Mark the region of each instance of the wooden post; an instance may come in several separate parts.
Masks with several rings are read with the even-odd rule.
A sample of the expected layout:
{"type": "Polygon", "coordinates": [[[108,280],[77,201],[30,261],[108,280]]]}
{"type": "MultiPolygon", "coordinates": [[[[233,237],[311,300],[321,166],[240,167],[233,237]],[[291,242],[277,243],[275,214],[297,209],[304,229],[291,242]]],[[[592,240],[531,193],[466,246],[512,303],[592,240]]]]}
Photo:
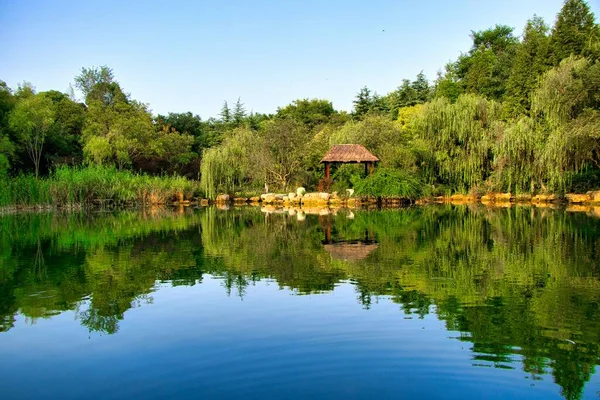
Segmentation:
{"type": "Polygon", "coordinates": [[[330,163],[326,162],[325,163],[325,178],[329,179],[330,177],[330,163]]]}
{"type": "Polygon", "coordinates": [[[372,175],[373,173],[374,168],[374,164],[372,161],[369,165],[369,175],[372,175]]]}

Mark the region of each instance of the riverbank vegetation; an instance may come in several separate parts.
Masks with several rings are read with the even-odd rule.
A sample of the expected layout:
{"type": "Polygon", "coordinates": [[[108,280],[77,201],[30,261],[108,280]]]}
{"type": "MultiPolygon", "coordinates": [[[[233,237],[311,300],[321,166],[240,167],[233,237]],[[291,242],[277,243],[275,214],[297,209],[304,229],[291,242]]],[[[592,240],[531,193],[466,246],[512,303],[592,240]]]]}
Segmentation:
{"type": "Polygon", "coordinates": [[[188,200],[199,190],[197,182],[178,176],[152,176],[145,174],[136,174],[126,170],[119,170],[114,167],[95,166],[79,167],[59,166],[45,178],[39,179],[32,175],[21,174],[13,178],[0,178],[0,207],[66,207],[70,208],[88,206],[121,206],[133,204],[164,204],[176,201],[188,200]]]}
{"type": "MultiPolygon", "coordinates": [[[[3,195],[3,205],[24,197],[23,202],[51,202],[56,196],[83,201],[77,189],[64,188],[64,193],[50,195],[50,187],[67,170],[82,176],[102,171],[164,188],[175,182],[188,188],[197,185],[191,181],[149,176],[177,176],[200,181],[197,191],[213,199],[219,192],[236,193],[262,192],[265,185],[281,192],[300,186],[315,190],[324,176],[319,161],[332,144],[361,143],[380,158],[382,171],[364,181],[364,171],[349,165],[334,169],[332,191],[355,187],[356,191],[380,196],[397,192],[412,196],[496,191],[518,193],[563,193],[575,190],[579,192],[600,188],[600,27],[585,0],[566,0],[552,27],[535,15],[528,21],[520,36],[511,26],[499,25],[471,33],[472,47],[442,68],[433,83],[421,72],[414,80],[404,79],[398,88],[382,96],[365,87],[357,94],[352,112],[339,111],[326,99],[299,99],[271,114],[250,113],[239,98],[232,108],[226,101],[218,118],[203,119],[192,112],[153,116],[148,105],[135,100],[123,90],[109,67],[83,68],[74,85],[84,95],[83,102],[59,91],[36,92],[32,85],[25,82],[13,91],[0,81],[0,172],[6,189],[16,192],[3,195]],[[38,183],[39,176],[49,177],[38,183]]],[[[138,199],[153,188],[128,189],[123,201],[138,199]]]]}

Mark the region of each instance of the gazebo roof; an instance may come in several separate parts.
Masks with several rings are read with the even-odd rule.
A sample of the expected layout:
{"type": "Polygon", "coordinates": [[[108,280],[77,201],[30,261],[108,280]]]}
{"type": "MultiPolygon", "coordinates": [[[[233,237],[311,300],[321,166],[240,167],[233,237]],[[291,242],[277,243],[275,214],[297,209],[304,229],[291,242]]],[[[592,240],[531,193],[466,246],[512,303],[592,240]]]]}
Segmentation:
{"type": "Polygon", "coordinates": [[[359,144],[342,144],[340,145],[334,145],[321,160],[321,163],[329,162],[352,163],[375,162],[379,162],[380,160],[363,146],[359,144]]]}

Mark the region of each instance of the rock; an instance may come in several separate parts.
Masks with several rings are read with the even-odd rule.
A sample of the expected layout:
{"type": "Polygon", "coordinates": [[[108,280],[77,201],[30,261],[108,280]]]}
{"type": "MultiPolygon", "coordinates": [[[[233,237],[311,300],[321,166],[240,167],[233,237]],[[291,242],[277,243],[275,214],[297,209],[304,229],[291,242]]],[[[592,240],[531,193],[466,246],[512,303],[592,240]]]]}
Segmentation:
{"type": "Polygon", "coordinates": [[[319,193],[319,198],[322,200],[328,201],[330,199],[331,195],[328,193],[323,192],[319,193]]]}
{"type": "Polygon", "coordinates": [[[303,187],[299,187],[296,189],[296,193],[298,197],[302,197],[306,193],[306,189],[303,187]]]}
{"type": "Polygon", "coordinates": [[[230,196],[227,194],[221,194],[217,196],[216,201],[217,203],[221,204],[228,203],[230,200],[230,196]]]}
{"type": "Polygon", "coordinates": [[[289,200],[289,196],[285,195],[284,195],[281,200],[285,202],[288,202],[289,200]]]}
{"type": "Polygon", "coordinates": [[[207,199],[201,199],[200,201],[200,205],[204,207],[209,206],[209,200],[207,199]]]}
{"type": "Polygon", "coordinates": [[[493,195],[491,194],[485,194],[487,195],[483,195],[480,200],[481,200],[482,203],[488,203],[493,201],[493,195]]]}
{"type": "Polygon", "coordinates": [[[306,215],[304,211],[300,210],[296,213],[297,221],[304,221],[306,219],[306,215]]]}
{"type": "Polygon", "coordinates": [[[556,196],[553,194],[549,195],[545,194],[539,194],[535,196],[534,196],[532,200],[532,202],[539,203],[543,203],[552,202],[556,200],[556,196]]]}
{"type": "Polygon", "coordinates": [[[590,201],[594,203],[600,203],[600,191],[591,191],[586,194],[589,195],[590,201]]]}
{"type": "Polygon", "coordinates": [[[256,203],[260,202],[261,198],[257,196],[249,198],[250,202],[255,203],[256,203]]]}
{"type": "Polygon", "coordinates": [[[532,195],[528,193],[520,193],[522,194],[518,194],[515,196],[515,200],[518,202],[530,202],[532,199],[532,195]]]}
{"type": "Polygon", "coordinates": [[[508,202],[511,200],[512,196],[512,194],[510,193],[496,193],[495,196],[495,201],[500,202],[508,202]]]}
{"type": "Polygon", "coordinates": [[[240,204],[247,203],[248,199],[246,198],[234,198],[234,203],[240,204]]]}
{"type": "Polygon", "coordinates": [[[592,200],[592,196],[588,194],[577,194],[569,193],[571,194],[566,194],[565,196],[569,203],[577,204],[581,204],[589,202],[592,200]]]}
{"type": "Polygon", "coordinates": [[[290,200],[292,200],[296,198],[297,197],[296,193],[290,192],[291,193],[287,193],[289,194],[287,195],[290,200]]]}

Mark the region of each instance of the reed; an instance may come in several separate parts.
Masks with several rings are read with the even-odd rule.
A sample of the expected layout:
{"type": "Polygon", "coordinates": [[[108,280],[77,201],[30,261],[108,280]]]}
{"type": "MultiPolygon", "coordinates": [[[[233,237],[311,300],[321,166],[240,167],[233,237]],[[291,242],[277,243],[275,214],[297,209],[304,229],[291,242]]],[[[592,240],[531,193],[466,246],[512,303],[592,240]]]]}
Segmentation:
{"type": "Polygon", "coordinates": [[[0,207],[82,207],[96,205],[160,204],[176,201],[188,200],[199,193],[199,186],[198,182],[177,176],[152,176],[117,170],[113,167],[92,166],[84,167],[65,167],[56,168],[47,178],[36,179],[33,175],[24,174],[13,177],[5,177],[0,179],[0,207]]]}

